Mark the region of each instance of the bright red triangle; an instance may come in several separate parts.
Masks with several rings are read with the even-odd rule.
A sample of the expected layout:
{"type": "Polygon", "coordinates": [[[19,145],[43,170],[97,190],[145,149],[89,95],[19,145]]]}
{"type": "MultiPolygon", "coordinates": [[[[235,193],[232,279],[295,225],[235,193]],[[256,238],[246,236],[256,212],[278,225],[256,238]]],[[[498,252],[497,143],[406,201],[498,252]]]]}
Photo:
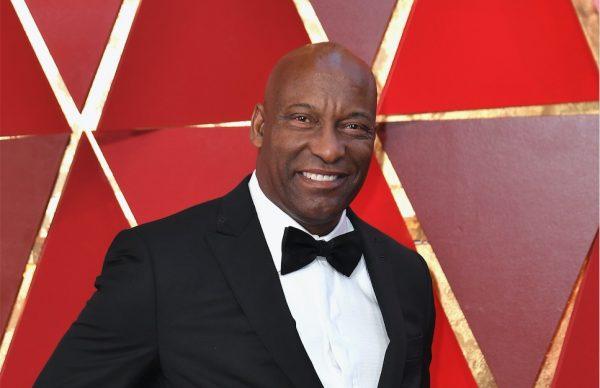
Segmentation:
{"type": "Polygon", "coordinates": [[[570,0],[542,0],[518,1],[490,0],[486,1],[472,0],[445,1],[441,0],[419,0],[414,2],[413,9],[400,44],[384,95],[381,113],[392,114],[457,110],[598,100],[598,70],[570,0]]]}
{"type": "Polygon", "coordinates": [[[310,42],[293,2],[260,0],[250,1],[210,1],[180,0],[175,2],[142,1],[100,122],[100,129],[162,128],[196,124],[248,120],[256,103],[262,100],[263,89],[272,66],[284,53],[310,42]]]}
{"type": "Polygon", "coordinates": [[[1,1],[0,10],[2,17],[0,40],[0,93],[0,135],[40,134],[56,132],[69,132],[70,129],[39,63],[10,1],[1,1]]]}

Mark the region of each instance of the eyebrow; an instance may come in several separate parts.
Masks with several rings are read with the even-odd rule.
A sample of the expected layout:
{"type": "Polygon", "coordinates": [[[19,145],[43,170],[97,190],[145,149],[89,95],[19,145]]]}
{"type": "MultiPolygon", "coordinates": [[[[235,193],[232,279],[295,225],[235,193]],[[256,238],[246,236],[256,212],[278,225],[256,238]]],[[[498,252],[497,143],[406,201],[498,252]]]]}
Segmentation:
{"type": "MultiPolygon", "coordinates": [[[[366,112],[360,111],[354,111],[349,114],[345,119],[362,117],[370,121],[374,120],[374,117],[370,114],[366,112]]],[[[298,108],[305,108],[310,110],[314,110],[315,108],[311,104],[305,103],[295,103],[293,104],[288,106],[287,109],[298,108]]]]}
{"type": "Polygon", "coordinates": [[[373,116],[370,114],[366,112],[358,111],[357,111],[350,113],[347,117],[347,118],[351,118],[362,117],[368,120],[373,120],[373,116]]]}
{"type": "Polygon", "coordinates": [[[299,108],[314,109],[314,106],[311,105],[307,103],[297,103],[290,105],[286,108],[288,109],[295,108],[299,108]]]}

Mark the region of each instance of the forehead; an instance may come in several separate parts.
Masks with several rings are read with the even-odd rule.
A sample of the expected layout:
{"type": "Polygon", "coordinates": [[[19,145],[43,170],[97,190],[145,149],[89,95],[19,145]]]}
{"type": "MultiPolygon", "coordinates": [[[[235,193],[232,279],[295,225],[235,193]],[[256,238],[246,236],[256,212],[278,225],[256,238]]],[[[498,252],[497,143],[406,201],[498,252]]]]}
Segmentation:
{"type": "Polygon", "coordinates": [[[299,69],[291,69],[280,77],[273,102],[281,108],[298,103],[307,103],[317,107],[334,104],[339,108],[360,108],[371,111],[375,109],[376,100],[374,86],[369,74],[360,68],[347,66],[343,68],[316,63],[299,69]]]}

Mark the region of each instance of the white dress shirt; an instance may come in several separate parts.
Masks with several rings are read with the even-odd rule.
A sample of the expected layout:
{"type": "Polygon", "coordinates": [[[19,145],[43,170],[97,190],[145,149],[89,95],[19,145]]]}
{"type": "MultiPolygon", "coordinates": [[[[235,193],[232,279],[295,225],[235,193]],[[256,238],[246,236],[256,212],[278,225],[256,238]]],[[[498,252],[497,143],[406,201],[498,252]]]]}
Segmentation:
{"type": "MultiPolygon", "coordinates": [[[[349,278],[338,272],[323,258],[319,257],[303,268],[280,277],[284,295],[296,325],[299,336],[320,380],[325,388],[364,388],[377,387],[387,346],[389,341],[363,256],[349,278]]],[[[292,226],[308,233],[305,229],[267,198],[261,189],[254,171],[249,183],[250,193],[276,269],[281,273],[282,241],[285,227],[292,226]]],[[[354,229],[344,210],[337,225],[328,235],[320,237],[313,234],[314,239],[329,240],[354,229]]]]}

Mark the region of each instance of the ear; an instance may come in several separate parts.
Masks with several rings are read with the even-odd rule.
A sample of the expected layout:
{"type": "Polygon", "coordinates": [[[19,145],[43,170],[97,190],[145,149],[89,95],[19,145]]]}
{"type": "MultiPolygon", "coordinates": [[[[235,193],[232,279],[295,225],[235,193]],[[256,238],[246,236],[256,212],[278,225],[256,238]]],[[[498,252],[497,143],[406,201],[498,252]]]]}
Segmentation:
{"type": "Polygon", "coordinates": [[[261,104],[256,104],[254,108],[252,117],[251,121],[250,132],[250,140],[252,144],[258,148],[262,147],[264,133],[263,132],[265,120],[264,106],[261,104]]]}

